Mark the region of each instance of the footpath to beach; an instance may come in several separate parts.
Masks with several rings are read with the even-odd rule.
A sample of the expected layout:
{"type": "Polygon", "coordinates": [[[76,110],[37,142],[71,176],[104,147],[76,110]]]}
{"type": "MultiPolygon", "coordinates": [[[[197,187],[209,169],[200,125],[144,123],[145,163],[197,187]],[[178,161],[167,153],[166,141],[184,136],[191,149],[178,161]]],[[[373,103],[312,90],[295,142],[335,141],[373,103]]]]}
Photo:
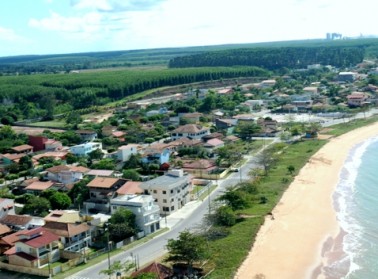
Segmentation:
{"type": "Polygon", "coordinates": [[[350,150],[357,144],[367,139],[378,135],[378,122],[371,125],[357,129],[341,136],[332,139],[315,154],[311,157],[308,163],[303,167],[278,204],[273,210],[274,220],[268,217],[259,231],[254,244],[249,254],[237,272],[235,279],[335,279],[340,277],[329,275],[325,276],[324,272],[334,261],[342,256],[341,242],[342,236],[333,205],[332,195],[338,182],[340,172],[350,150]]]}

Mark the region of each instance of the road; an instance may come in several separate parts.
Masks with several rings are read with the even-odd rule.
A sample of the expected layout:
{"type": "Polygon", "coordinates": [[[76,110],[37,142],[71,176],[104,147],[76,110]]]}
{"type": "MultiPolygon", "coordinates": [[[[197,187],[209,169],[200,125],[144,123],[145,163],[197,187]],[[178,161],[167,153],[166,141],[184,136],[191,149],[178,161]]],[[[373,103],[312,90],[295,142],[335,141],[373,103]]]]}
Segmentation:
{"type": "MultiPolygon", "coordinates": [[[[172,227],[170,231],[159,236],[146,243],[134,248],[111,257],[111,262],[118,260],[122,262],[131,261],[132,257],[137,258],[140,266],[142,266],[162,256],[167,252],[165,248],[168,239],[173,239],[177,238],[180,232],[186,229],[190,230],[197,229],[201,225],[203,218],[209,211],[209,206],[216,198],[223,191],[229,187],[249,178],[249,170],[254,167],[253,158],[252,156],[246,156],[247,162],[241,167],[239,172],[231,173],[226,179],[218,180],[218,187],[214,189],[210,195],[202,202],[199,201],[193,204],[186,205],[194,208],[189,215],[178,221],[176,225],[172,227]]],[[[100,279],[107,278],[107,276],[99,275],[100,271],[108,268],[108,261],[107,259],[96,265],[91,266],[67,278],[68,279],[100,279]]]]}

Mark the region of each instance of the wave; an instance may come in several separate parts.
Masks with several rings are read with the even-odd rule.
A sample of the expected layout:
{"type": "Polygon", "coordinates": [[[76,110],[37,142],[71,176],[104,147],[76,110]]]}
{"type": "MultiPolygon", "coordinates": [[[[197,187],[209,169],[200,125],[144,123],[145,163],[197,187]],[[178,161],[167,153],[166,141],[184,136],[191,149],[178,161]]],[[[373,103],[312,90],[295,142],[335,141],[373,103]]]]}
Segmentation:
{"type": "Polygon", "coordinates": [[[343,262],[348,261],[349,263],[349,270],[347,274],[344,278],[348,278],[348,276],[361,269],[361,265],[357,264],[356,259],[361,256],[365,248],[364,247],[361,240],[365,232],[365,227],[361,225],[358,215],[353,214],[358,211],[358,205],[355,200],[356,192],[356,182],[359,170],[361,166],[363,157],[369,146],[378,142],[378,138],[371,138],[357,145],[351,149],[341,171],[339,181],[333,196],[333,201],[336,212],[337,219],[342,229],[345,233],[343,240],[343,249],[347,256],[347,259],[342,259],[343,262]]]}

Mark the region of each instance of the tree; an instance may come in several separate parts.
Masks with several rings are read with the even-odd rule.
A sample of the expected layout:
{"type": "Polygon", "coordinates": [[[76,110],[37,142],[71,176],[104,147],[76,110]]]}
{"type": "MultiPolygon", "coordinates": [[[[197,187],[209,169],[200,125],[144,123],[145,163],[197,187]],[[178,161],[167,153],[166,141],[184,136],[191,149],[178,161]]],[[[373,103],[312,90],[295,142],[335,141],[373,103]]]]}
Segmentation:
{"type": "Polygon", "coordinates": [[[21,214],[29,214],[35,216],[39,216],[43,217],[46,216],[51,208],[51,204],[50,203],[46,198],[34,196],[31,196],[27,201],[23,208],[21,212],[21,214]]]}
{"type": "Polygon", "coordinates": [[[265,175],[267,175],[268,171],[274,164],[277,160],[277,154],[273,147],[268,147],[263,150],[258,154],[256,155],[255,160],[256,158],[256,163],[262,167],[264,171],[265,175]]]}
{"type": "Polygon", "coordinates": [[[220,206],[216,211],[214,215],[214,220],[217,225],[224,226],[231,226],[235,225],[236,221],[236,215],[230,206],[220,206]]]}
{"type": "Polygon", "coordinates": [[[123,265],[120,260],[118,260],[113,262],[108,269],[101,270],[99,273],[99,274],[103,274],[111,276],[114,274],[117,274],[123,272],[127,273],[128,272],[132,270],[135,266],[135,264],[128,261],[126,261],[123,265]]]}
{"type": "Polygon", "coordinates": [[[245,193],[235,188],[231,188],[227,190],[215,200],[226,202],[225,203],[233,210],[243,209],[249,207],[249,202],[247,201],[245,193]]]}
{"type": "Polygon", "coordinates": [[[102,151],[100,150],[102,149],[97,148],[99,149],[97,149],[93,151],[88,154],[91,159],[93,160],[98,159],[102,159],[104,155],[102,151]]]}
{"type": "Polygon", "coordinates": [[[105,158],[107,159],[103,159],[96,163],[92,165],[91,169],[99,169],[114,170],[116,166],[116,164],[114,160],[110,158],[105,158]]]}
{"type": "Polygon", "coordinates": [[[12,140],[17,138],[17,136],[15,132],[11,127],[12,126],[5,125],[0,128],[0,140],[7,139],[12,140]]]}
{"type": "Polygon", "coordinates": [[[125,169],[133,169],[137,168],[141,166],[141,156],[138,152],[137,154],[131,154],[130,158],[125,163],[123,167],[125,169]]]}
{"type": "Polygon", "coordinates": [[[75,183],[72,189],[68,192],[68,196],[69,196],[76,206],[81,206],[85,200],[89,199],[89,189],[86,185],[90,182],[90,179],[86,178],[83,179],[77,183],[75,183]]]}
{"type": "Polygon", "coordinates": [[[70,198],[66,193],[56,192],[50,197],[50,199],[49,200],[51,204],[52,209],[65,209],[69,208],[72,203],[71,199],[70,198]]]}
{"type": "Polygon", "coordinates": [[[110,225],[109,226],[110,237],[113,241],[118,242],[130,236],[135,235],[137,228],[135,220],[135,216],[132,211],[129,210],[124,208],[119,208],[111,217],[109,220],[110,225]]]}
{"type": "Polygon", "coordinates": [[[237,133],[241,139],[249,139],[253,136],[252,135],[261,131],[261,127],[254,122],[250,121],[239,121],[235,128],[235,133],[237,133]]]}
{"type": "Polygon", "coordinates": [[[289,165],[287,168],[288,172],[292,175],[295,170],[295,167],[293,165],[289,165]]]}
{"type": "Polygon", "coordinates": [[[165,260],[167,262],[179,263],[182,262],[186,263],[188,267],[188,274],[192,274],[192,268],[194,263],[204,261],[208,256],[208,250],[206,240],[201,236],[191,233],[187,230],[180,232],[178,239],[169,239],[167,245],[167,249],[169,254],[165,260]]]}
{"type": "Polygon", "coordinates": [[[127,169],[129,170],[124,170],[123,173],[123,178],[128,179],[135,181],[139,181],[140,180],[140,176],[138,172],[136,170],[132,169],[127,169]]]}
{"type": "Polygon", "coordinates": [[[31,157],[32,156],[23,156],[25,157],[21,157],[19,161],[19,170],[28,170],[32,168],[33,167],[33,163],[31,157]]]}

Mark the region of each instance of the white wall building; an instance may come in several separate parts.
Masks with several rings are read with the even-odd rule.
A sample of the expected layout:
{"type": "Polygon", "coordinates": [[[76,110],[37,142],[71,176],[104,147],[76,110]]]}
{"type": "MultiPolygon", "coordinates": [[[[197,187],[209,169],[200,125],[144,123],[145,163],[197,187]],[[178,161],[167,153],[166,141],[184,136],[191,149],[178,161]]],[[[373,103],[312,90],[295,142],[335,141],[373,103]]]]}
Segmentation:
{"type": "Polygon", "coordinates": [[[145,235],[147,235],[154,232],[160,228],[160,220],[161,218],[159,213],[160,209],[158,205],[154,203],[154,198],[150,195],[124,195],[111,199],[110,203],[111,207],[111,212],[112,214],[120,208],[125,208],[131,211],[135,214],[136,218],[136,223],[139,229],[143,231],[145,235]]]}
{"type": "Polygon", "coordinates": [[[169,170],[167,174],[148,181],[142,183],[140,186],[145,192],[146,194],[150,194],[154,198],[155,202],[159,205],[161,214],[167,215],[178,210],[184,206],[190,200],[189,193],[189,189],[191,184],[191,180],[189,175],[185,174],[182,169],[177,169],[173,170],[169,170]]]}
{"type": "Polygon", "coordinates": [[[127,144],[129,145],[124,145],[118,148],[117,153],[117,157],[118,161],[125,162],[129,160],[132,154],[137,154],[138,149],[138,145],[136,144],[127,144]]]}

